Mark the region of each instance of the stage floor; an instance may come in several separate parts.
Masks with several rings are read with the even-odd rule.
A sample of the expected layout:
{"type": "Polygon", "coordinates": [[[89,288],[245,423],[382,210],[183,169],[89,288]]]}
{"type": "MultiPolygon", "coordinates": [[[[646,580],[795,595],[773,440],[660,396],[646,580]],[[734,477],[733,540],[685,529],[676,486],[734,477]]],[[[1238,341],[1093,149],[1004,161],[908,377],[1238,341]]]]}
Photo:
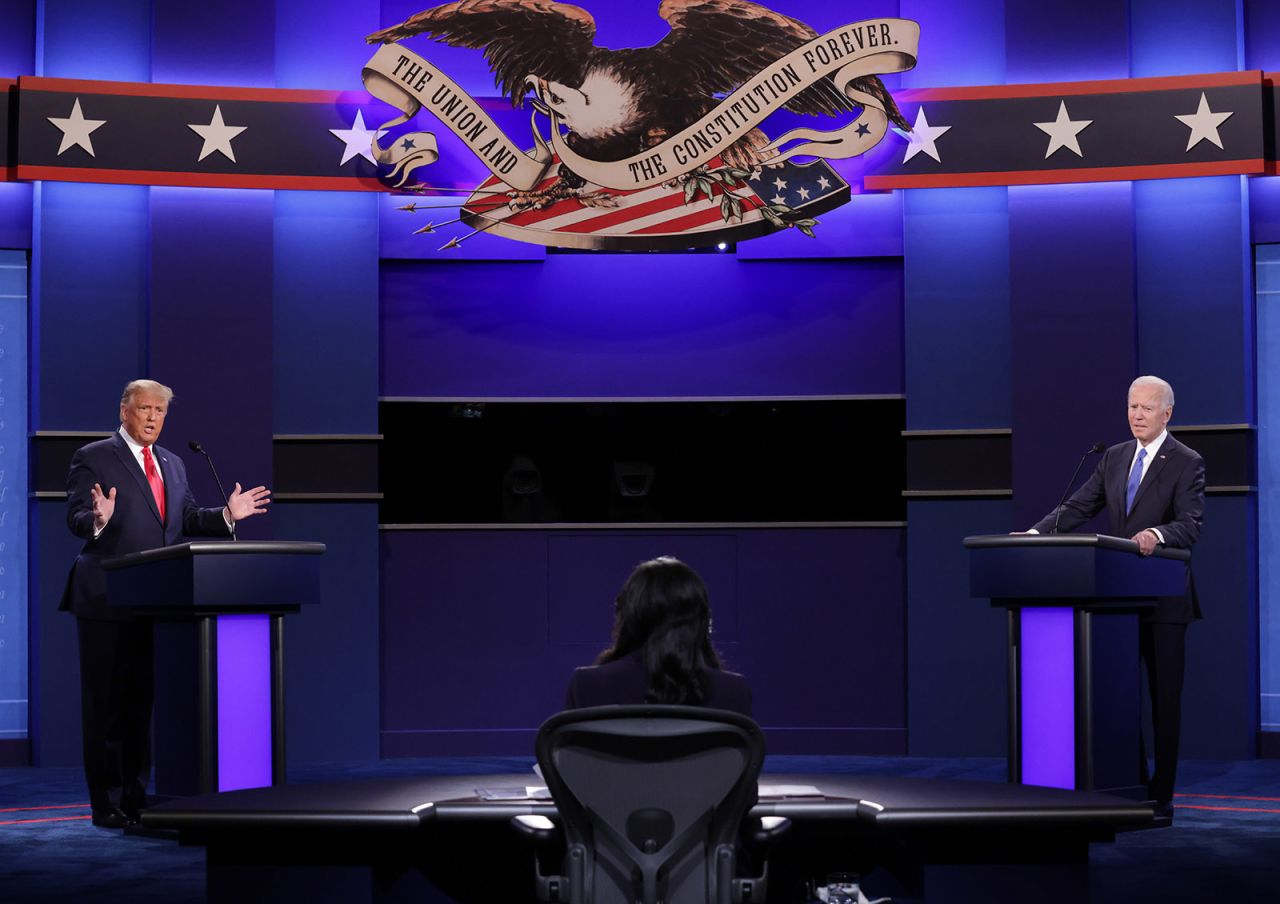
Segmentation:
{"type": "MultiPolygon", "coordinates": [[[[1114,843],[1093,845],[1090,856],[1092,901],[1130,904],[1204,901],[1265,902],[1280,900],[1280,760],[1232,762],[1186,762],[1181,768],[1174,827],[1120,834],[1114,843]]],[[[90,826],[81,774],[75,769],[0,768],[0,886],[5,901],[205,902],[203,849],[181,848],[170,841],[129,836],[90,826]]],[[[766,773],[822,773],[1003,781],[1004,760],[788,756],[768,758],[766,773]]],[[[533,763],[531,758],[441,758],[312,765],[290,771],[291,783],[418,775],[500,774],[527,771],[533,763]]]]}

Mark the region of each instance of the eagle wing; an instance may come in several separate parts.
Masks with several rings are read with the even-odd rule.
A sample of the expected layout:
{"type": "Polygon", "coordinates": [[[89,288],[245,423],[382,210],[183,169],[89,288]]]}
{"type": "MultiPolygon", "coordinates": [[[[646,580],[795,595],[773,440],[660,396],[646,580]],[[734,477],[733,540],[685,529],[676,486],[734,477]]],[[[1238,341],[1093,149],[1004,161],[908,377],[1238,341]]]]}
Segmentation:
{"type": "Polygon", "coordinates": [[[495,77],[495,85],[514,102],[524,95],[524,81],[531,74],[572,86],[580,85],[594,47],[595,21],[587,11],[573,5],[545,0],[459,0],[420,12],[399,24],[369,35],[367,43],[387,43],[426,33],[436,40],[454,46],[481,49],[495,77]]]}
{"type": "MultiPolygon", "coordinates": [[[[670,65],[669,72],[680,72],[681,80],[707,95],[731,92],[760,70],[818,35],[809,25],[746,0],[662,0],[658,13],[670,25],[671,31],[654,49],[670,65]]],[[[829,115],[859,109],[828,76],[815,83],[786,105],[786,109],[802,114],[829,115]]],[[[905,129],[909,127],[887,89],[876,75],[857,79],[853,84],[881,100],[890,119],[905,129]]]]}

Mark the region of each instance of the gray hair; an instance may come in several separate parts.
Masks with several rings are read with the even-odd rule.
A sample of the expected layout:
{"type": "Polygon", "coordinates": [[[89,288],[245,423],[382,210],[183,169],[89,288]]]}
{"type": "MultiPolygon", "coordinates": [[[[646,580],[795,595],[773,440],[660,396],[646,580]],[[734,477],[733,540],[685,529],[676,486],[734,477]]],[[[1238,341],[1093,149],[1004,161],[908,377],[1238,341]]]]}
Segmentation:
{"type": "Polygon", "coordinates": [[[1172,386],[1166,381],[1156,376],[1150,375],[1143,375],[1135,379],[1130,387],[1130,392],[1140,386],[1158,388],[1162,396],[1162,407],[1171,409],[1174,405],[1174,392],[1172,386]]]}
{"type": "Polygon", "coordinates": [[[174,397],[173,389],[156,381],[145,379],[139,379],[129,382],[124,388],[120,402],[122,407],[130,403],[135,396],[141,394],[147,394],[160,397],[167,405],[174,397]]]}

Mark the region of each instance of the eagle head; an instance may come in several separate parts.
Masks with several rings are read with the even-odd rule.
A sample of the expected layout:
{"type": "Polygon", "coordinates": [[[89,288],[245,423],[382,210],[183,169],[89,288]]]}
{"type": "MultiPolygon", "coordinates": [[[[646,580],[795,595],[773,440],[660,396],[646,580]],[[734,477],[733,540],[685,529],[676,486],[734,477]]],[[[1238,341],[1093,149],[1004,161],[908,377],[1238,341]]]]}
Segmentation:
{"type": "Polygon", "coordinates": [[[607,66],[590,68],[579,87],[575,87],[547,79],[539,79],[536,90],[540,101],[558,117],[572,133],[586,139],[603,139],[623,134],[636,128],[638,91],[635,85],[607,66]]]}

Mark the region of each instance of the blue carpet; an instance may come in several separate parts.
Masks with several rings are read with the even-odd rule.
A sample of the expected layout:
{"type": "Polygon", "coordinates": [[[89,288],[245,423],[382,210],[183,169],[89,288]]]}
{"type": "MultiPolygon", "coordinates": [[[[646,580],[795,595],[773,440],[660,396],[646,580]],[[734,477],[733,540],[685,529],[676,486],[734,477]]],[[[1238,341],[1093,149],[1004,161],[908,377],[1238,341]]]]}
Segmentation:
{"type": "MultiPolygon", "coordinates": [[[[1161,904],[1280,901],[1280,760],[1233,762],[1188,762],[1181,765],[1175,825],[1171,828],[1123,834],[1112,844],[1096,844],[1091,852],[1093,901],[1099,904],[1161,904]]],[[[172,842],[131,836],[91,826],[81,773],[75,769],[0,768],[0,901],[21,904],[30,901],[141,902],[192,904],[205,901],[203,850],[185,849],[172,842]]],[[[767,760],[766,773],[850,773],[995,781],[1005,780],[1002,759],[962,759],[780,756],[767,760]]],[[[506,773],[530,770],[532,757],[440,758],[308,765],[290,771],[292,783],[396,775],[506,773]]]]}

